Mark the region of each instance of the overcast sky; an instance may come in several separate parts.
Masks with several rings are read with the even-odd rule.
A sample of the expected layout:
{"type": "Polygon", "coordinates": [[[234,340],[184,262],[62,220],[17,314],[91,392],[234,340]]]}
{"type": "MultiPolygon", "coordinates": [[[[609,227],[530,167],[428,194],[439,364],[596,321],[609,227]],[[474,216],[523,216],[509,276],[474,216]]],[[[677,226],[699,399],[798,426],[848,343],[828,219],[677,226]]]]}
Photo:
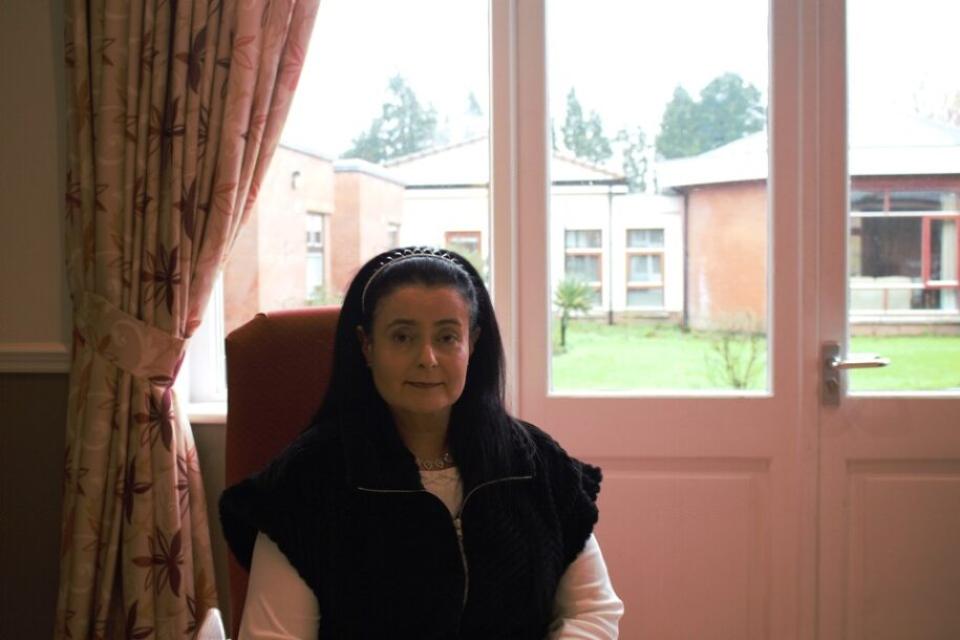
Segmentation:
{"type": "MultiPolygon", "coordinates": [[[[574,86],[585,111],[595,110],[601,115],[609,136],[622,127],[644,127],[650,142],[656,134],[663,108],[678,83],[695,96],[709,80],[727,71],[735,72],[767,94],[767,3],[762,0],[673,0],[666,2],[615,0],[548,0],[548,68],[552,115],[562,121],[566,92],[574,86]]],[[[488,2],[477,0],[322,0],[304,71],[284,134],[284,140],[334,157],[349,148],[351,139],[367,128],[385,100],[388,78],[399,73],[405,77],[423,103],[430,103],[456,130],[472,91],[486,110],[488,99],[488,2]]],[[[851,0],[849,7],[851,96],[861,96],[864,103],[911,111],[919,98],[928,110],[936,108],[945,94],[960,91],[960,76],[957,72],[956,30],[960,20],[960,2],[952,0],[851,0]]]]}

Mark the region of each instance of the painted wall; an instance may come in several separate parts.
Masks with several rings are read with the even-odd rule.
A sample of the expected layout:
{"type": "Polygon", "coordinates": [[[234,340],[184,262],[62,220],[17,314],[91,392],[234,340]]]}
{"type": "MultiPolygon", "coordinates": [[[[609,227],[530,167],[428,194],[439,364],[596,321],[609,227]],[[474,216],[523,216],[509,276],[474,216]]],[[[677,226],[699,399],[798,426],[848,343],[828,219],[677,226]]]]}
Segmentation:
{"type": "Polygon", "coordinates": [[[489,190],[483,186],[476,188],[448,188],[407,190],[404,196],[404,217],[400,235],[400,245],[423,244],[441,247],[445,246],[445,234],[449,231],[480,231],[481,256],[489,268],[490,217],[489,212],[489,190]]]}
{"type": "Polygon", "coordinates": [[[555,284],[565,276],[565,231],[599,229],[602,233],[602,245],[601,272],[603,280],[602,304],[593,310],[593,315],[603,316],[612,307],[616,318],[624,316],[679,319],[683,301],[683,255],[682,198],[641,194],[628,195],[614,192],[612,199],[605,187],[553,187],[550,203],[550,258],[551,280],[555,284]],[[627,306],[627,262],[626,233],[628,229],[648,229],[662,228],[664,232],[664,307],[657,309],[632,308],[627,306]]]}
{"type": "MultiPolygon", "coordinates": [[[[59,567],[61,492],[66,412],[70,304],[63,272],[62,215],[66,152],[64,145],[66,123],[62,36],[64,27],[62,3],[51,0],[0,3],[0,141],[0,382],[0,638],[48,638],[53,634],[59,567]]],[[[218,529],[215,505],[223,484],[223,425],[194,425],[194,432],[209,505],[219,593],[225,608],[227,595],[224,545],[218,529]]]]}

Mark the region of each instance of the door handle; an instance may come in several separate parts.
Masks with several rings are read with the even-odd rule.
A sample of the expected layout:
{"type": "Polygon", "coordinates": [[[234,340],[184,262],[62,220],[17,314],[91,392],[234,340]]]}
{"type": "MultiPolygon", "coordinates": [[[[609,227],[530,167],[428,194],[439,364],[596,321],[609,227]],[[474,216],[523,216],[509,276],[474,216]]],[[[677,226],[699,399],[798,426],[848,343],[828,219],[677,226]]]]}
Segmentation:
{"type": "Polygon", "coordinates": [[[826,406],[836,406],[840,405],[841,392],[843,388],[843,379],[841,372],[847,369],[880,368],[890,365],[890,359],[871,354],[852,354],[847,357],[842,357],[840,345],[835,342],[826,342],[822,348],[822,380],[821,395],[822,403],[826,406]]]}
{"type": "Polygon", "coordinates": [[[854,354],[853,357],[842,359],[836,356],[830,361],[830,365],[834,370],[843,369],[878,368],[890,365],[890,359],[879,356],[875,354],[854,354]]]}

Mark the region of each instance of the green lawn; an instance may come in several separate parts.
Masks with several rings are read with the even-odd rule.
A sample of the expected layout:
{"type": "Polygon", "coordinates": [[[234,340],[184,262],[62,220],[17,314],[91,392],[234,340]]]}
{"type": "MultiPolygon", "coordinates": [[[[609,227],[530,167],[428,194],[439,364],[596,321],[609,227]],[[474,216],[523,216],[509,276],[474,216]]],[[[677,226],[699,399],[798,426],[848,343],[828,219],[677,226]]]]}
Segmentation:
{"type": "MultiPolygon", "coordinates": [[[[554,323],[554,354],[552,376],[554,390],[609,390],[662,389],[697,390],[734,388],[724,373],[726,362],[740,363],[739,370],[743,370],[749,350],[749,344],[743,340],[729,342],[729,357],[723,358],[717,348],[718,334],[703,332],[681,332],[676,326],[622,323],[611,326],[601,322],[573,321],[568,329],[566,351],[559,351],[559,322],[554,323]]],[[[915,337],[855,337],[850,350],[857,353],[872,352],[891,358],[891,366],[882,369],[852,372],[850,383],[854,390],[915,390],[960,389],[960,337],[919,336],[915,337]]],[[[755,343],[756,363],[747,389],[762,390],[766,385],[766,346],[764,337],[759,337],[755,343]]]]}

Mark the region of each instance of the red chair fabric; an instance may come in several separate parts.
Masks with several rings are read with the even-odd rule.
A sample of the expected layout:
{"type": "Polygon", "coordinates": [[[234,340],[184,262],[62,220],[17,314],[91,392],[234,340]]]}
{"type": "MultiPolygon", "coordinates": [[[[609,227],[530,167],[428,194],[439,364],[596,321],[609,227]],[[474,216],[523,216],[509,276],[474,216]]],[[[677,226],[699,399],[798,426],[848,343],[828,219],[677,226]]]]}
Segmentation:
{"type": "MultiPolygon", "coordinates": [[[[262,468],[299,434],[319,407],[330,379],[335,331],[340,307],[315,307],[258,314],[254,319],[230,333],[226,339],[226,367],[228,392],[225,472],[226,486],[230,486],[262,468]]],[[[238,633],[246,591],[248,574],[231,555],[229,559],[229,571],[233,637],[238,633]]]]}

